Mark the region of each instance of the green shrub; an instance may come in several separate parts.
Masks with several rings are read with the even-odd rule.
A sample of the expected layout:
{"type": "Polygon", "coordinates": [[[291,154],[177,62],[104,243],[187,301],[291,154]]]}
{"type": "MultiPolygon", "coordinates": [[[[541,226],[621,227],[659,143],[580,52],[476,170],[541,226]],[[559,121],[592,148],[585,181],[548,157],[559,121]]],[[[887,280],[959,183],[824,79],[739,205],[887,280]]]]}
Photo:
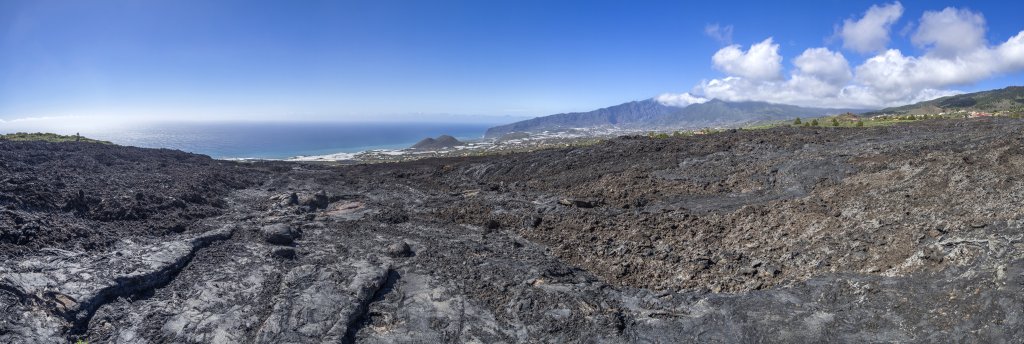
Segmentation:
{"type": "Polygon", "coordinates": [[[811,123],[811,126],[819,126],[819,121],[818,123],[817,119],[813,119],[811,123]]]}
{"type": "Polygon", "coordinates": [[[795,125],[800,125],[802,122],[800,118],[798,116],[793,123],[795,125]]]}

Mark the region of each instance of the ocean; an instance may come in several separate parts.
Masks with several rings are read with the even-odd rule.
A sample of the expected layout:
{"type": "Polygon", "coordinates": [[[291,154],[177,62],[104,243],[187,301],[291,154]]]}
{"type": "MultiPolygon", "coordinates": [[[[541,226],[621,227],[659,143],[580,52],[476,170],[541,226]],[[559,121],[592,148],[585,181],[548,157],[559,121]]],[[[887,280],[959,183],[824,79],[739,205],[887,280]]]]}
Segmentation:
{"type": "Polygon", "coordinates": [[[247,122],[197,123],[153,123],[106,129],[100,128],[82,131],[81,135],[91,138],[110,141],[116,144],[152,148],[167,148],[208,155],[218,159],[285,159],[294,157],[358,152],[377,149],[404,149],[427,137],[435,137],[445,134],[464,140],[482,138],[486,129],[496,124],[466,123],[350,123],[328,122],[319,123],[247,122]]]}

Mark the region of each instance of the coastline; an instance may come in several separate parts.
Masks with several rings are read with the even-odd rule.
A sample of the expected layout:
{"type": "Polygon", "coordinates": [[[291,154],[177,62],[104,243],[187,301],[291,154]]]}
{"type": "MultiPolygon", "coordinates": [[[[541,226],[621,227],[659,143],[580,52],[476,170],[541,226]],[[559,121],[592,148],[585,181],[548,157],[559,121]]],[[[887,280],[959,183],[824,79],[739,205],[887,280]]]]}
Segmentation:
{"type": "MultiPolygon", "coordinates": [[[[224,160],[247,161],[274,160],[296,162],[349,164],[399,162],[430,158],[461,157],[492,155],[535,151],[545,149],[590,145],[604,140],[626,135],[649,134],[650,130],[611,128],[570,128],[558,131],[545,131],[538,133],[516,133],[496,138],[484,138],[464,140],[463,145],[440,149],[373,149],[356,152],[343,152],[319,155],[296,156],[283,159],[226,159],[224,160]]],[[[660,133],[670,133],[675,131],[656,131],[660,133]]]]}

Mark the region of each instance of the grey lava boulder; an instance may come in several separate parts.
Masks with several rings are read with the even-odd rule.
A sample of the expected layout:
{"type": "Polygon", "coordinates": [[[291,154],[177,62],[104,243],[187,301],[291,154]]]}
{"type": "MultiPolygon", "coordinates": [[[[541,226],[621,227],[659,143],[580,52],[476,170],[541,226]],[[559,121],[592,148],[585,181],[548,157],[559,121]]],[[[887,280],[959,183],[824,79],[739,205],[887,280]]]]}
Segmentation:
{"type": "Polygon", "coordinates": [[[310,196],[304,198],[301,202],[302,205],[310,207],[312,210],[321,209],[326,209],[331,201],[325,192],[321,190],[314,194],[310,196]]]}
{"type": "Polygon", "coordinates": [[[404,257],[411,257],[414,253],[409,244],[403,241],[399,241],[388,246],[385,250],[388,255],[395,258],[404,257]]]}
{"type": "Polygon", "coordinates": [[[261,227],[261,233],[265,241],[271,244],[278,245],[290,245],[297,239],[301,237],[301,232],[286,224],[281,223],[277,224],[272,224],[261,227]]]}

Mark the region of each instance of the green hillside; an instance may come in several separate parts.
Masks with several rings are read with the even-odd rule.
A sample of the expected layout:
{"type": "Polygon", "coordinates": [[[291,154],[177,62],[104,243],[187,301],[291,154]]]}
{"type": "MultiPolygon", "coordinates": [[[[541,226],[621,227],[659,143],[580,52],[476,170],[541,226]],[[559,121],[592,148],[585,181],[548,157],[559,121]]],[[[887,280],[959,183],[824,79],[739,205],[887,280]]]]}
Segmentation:
{"type": "Polygon", "coordinates": [[[884,114],[930,115],[942,113],[961,113],[982,112],[1000,115],[1017,115],[1024,114],[1024,86],[1012,86],[1001,89],[957,95],[939,98],[932,100],[904,106],[883,109],[878,111],[864,114],[870,116],[884,114]]]}

